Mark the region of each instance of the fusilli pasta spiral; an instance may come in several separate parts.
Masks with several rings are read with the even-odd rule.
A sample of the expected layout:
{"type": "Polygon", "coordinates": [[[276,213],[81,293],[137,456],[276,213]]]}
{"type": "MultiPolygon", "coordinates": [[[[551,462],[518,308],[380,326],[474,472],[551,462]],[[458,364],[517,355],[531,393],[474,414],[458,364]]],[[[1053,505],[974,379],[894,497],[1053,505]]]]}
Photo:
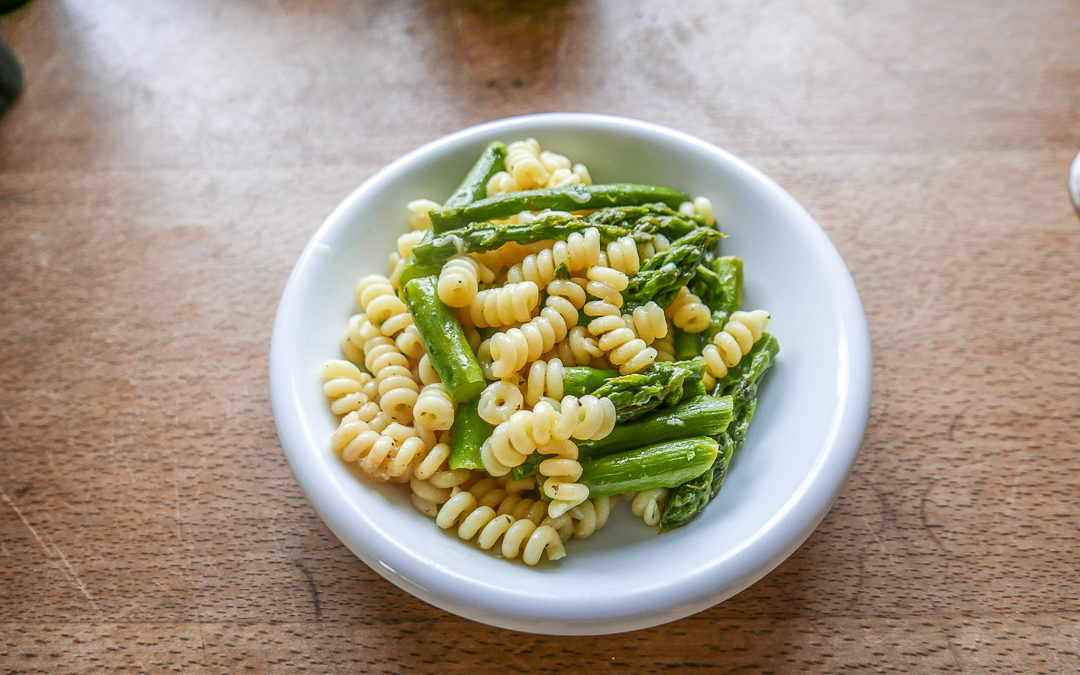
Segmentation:
{"type": "Polygon", "coordinates": [[[536,565],[546,553],[548,560],[556,560],[565,556],[563,542],[557,531],[549,525],[539,525],[527,518],[516,518],[508,513],[499,514],[492,506],[479,505],[476,495],[468,490],[458,490],[439,509],[435,519],[438,526],[443,529],[456,528],[457,535],[464,540],[475,540],[480,549],[489,550],[501,543],[500,551],[505,558],[512,559],[521,556],[522,561],[529,565],[536,565]]]}
{"type": "Polygon", "coordinates": [[[323,389],[326,396],[332,400],[331,406],[331,412],[340,416],[359,409],[370,401],[364,389],[375,379],[368,373],[364,373],[355,365],[349,361],[339,360],[328,360],[322,364],[321,370],[324,381],[323,389]]]}
{"type": "Polygon", "coordinates": [[[416,426],[435,431],[451,429],[455,414],[455,406],[447,391],[446,387],[441,383],[426,384],[418,395],[413,408],[413,415],[416,426]]]}
{"type": "Polygon", "coordinates": [[[564,370],[562,361],[557,357],[546,361],[542,360],[535,361],[530,367],[523,388],[524,402],[530,406],[534,406],[544,397],[560,400],[563,396],[564,380],[564,370]]]}
{"type": "Polygon", "coordinates": [[[637,372],[647,367],[655,360],[657,352],[638,336],[620,314],[622,299],[620,292],[627,287],[628,280],[625,274],[611,268],[595,266],[588,270],[589,283],[587,287],[588,294],[599,298],[584,305],[584,313],[594,318],[588,324],[589,333],[597,337],[600,350],[606,353],[609,361],[624,374],[637,372]]]}
{"type": "Polygon", "coordinates": [[[689,333],[698,333],[707,329],[711,320],[711,312],[698,296],[689,291],[687,287],[683,286],[665,312],[675,326],[689,333]]]}
{"type": "Polygon", "coordinates": [[[357,303],[368,317],[380,330],[385,336],[392,336],[414,322],[405,303],[399,299],[388,278],[381,275],[368,275],[358,281],[355,292],[357,303]]]}
{"type": "MultiPolygon", "coordinates": [[[[440,204],[428,199],[419,199],[408,202],[407,208],[410,212],[410,225],[413,230],[421,231],[429,228],[430,224],[429,211],[441,209],[440,204]]],[[[402,258],[408,258],[404,254],[402,258]]]]}
{"type": "Polygon", "coordinates": [[[708,374],[715,378],[725,377],[729,368],[734,367],[761,337],[762,333],[768,326],[771,316],[766,310],[755,310],[751,312],[735,311],[724,326],[702,350],[708,374]]]}
{"type": "Polygon", "coordinates": [[[652,300],[644,305],[637,307],[630,314],[622,315],[629,327],[634,331],[635,335],[643,340],[647,344],[651,344],[658,339],[667,336],[669,330],[667,317],[663,309],[652,300]]]}
{"type": "Polygon", "coordinates": [[[529,321],[532,317],[532,313],[539,303],[540,294],[538,286],[532,281],[510,282],[504,286],[479,291],[468,306],[465,314],[475,327],[489,327],[506,326],[529,321]]]}
{"type": "Polygon", "coordinates": [[[566,337],[570,328],[578,321],[578,311],[572,302],[563,297],[552,295],[546,299],[545,306],[539,315],[523,325],[492,335],[488,342],[488,349],[490,356],[490,373],[495,378],[502,379],[521,369],[528,363],[537,359],[566,337]]]}
{"type": "Polygon", "coordinates": [[[511,415],[522,409],[524,400],[520,389],[510,381],[500,380],[490,384],[482,391],[478,401],[477,408],[478,415],[485,421],[492,425],[497,425],[509,419],[511,415]]]}
{"type": "Polygon", "coordinates": [[[569,273],[573,274],[583,271],[597,263],[602,252],[600,234],[596,228],[590,228],[581,233],[571,233],[565,241],[557,241],[550,247],[529,255],[507,270],[507,282],[532,281],[544,289],[556,278],[556,270],[565,263],[569,273]]]}
{"type": "Polygon", "coordinates": [[[422,463],[430,450],[414,428],[392,422],[380,431],[375,429],[370,422],[363,421],[356,410],[343,416],[331,439],[331,447],[340,453],[345,462],[357,462],[361,469],[374,478],[384,481],[405,481],[411,478],[411,469],[414,462],[422,463]]]}
{"type": "Polygon", "coordinates": [[[468,306],[476,296],[481,282],[488,283],[494,280],[494,274],[490,269],[467,256],[459,256],[450,259],[442,266],[438,280],[437,289],[440,299],[448,306],[458,308],[468,306]]]}
{"type": "Polygon", "coordinates": [[[540,159],[541,149],[539,143],[533,138],[529,138],[522,141],[511,142],[507,147],[507,154],[505,160],[506,170],[512,178],[518,190],[525,190],[543,187],[551,174],[540,159]]]}
{"type": "Polygon", "coordinates": [[[646,524],[651,526],[659,523],[664,501],[668,492],[667,488],[660,487],[652,489],[640,491],[634,494],[631,506],[632,513],[641,518],[646,524]]]}

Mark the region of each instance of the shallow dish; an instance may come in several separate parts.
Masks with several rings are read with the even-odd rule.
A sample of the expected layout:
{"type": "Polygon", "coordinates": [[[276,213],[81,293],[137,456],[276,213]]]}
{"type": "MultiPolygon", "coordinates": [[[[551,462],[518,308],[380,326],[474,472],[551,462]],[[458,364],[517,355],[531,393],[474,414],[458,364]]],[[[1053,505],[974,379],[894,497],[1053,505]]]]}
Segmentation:
{"type": "Polygon", "coordinates": [[[824,232],[794,199],[757,170],[715,146],[673,130],[625,118],[585,114],[541,114],[490,122],[446,136],[400,158],[362,184],[320,226],[299,258],[280,301],[270,352],[271,400],[280,440],[300,486],[328,527],[366,564],[402,589],[434,605],[470,619],[515,630],[554,634],[600,634],[638,629],[685,617],[733,596],[765,575],[796,549],[824,517],[853,464],[867,418],[871,387],[870,343],[862,307],[848,270],[824,232]],[[440,200],[450,193],[485,144],[493,140],[509,141],[534,136],[543,146],[586,164],[597,182],[634,182],[664,185],[712,198],[725,238],[721,250],[745,259],[745,308],[768,308],[782,352],[761,388],[758,409],[745,446],[735,458],[722,491],[701,516],[683,528],[659,535],[618,507],[607,526],[589,539],[568,542],[566,559],[533,568],[500,559],[441,530],[410,506],[407,488],[373,483],[349,470],[331,451],[328,440],[336,425],[322,392],[319,365],[327,358],[338,358],[346,321],[355,310],[353,287],[361,274],[385,271],[386,257],[407,225],[405,203],[420,196],[440,200]]]}

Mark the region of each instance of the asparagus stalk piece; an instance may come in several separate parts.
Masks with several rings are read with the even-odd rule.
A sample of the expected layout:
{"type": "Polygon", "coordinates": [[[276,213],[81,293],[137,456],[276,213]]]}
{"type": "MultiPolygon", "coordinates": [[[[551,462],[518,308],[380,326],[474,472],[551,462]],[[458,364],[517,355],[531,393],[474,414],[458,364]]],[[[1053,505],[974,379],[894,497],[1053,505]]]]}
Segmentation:
{"type": "Polygon", "coordinates": [[[461,208],[473,202],[487,197],[486,186],[491,177],[496,173],[505,169],[506,146],[501,142],[495,141],[486,146],[459,186],[443,205],[443,209],[461,208]]]}
{"type": "MultiPolygon", "coordinates": [[[[730,397],[714,397],[703,394],[676,406],[653,411],[632,421],[616,425],[609,435],[597,441],[578,442],[579,460],[591,459],[645,445],[688,437],[705,436],[717,436],[728,427],[732,414],[732,403],[730,397]]],[[[545,458],[539,454],[533,454],[513,470],[513,478],[521,479],[533,474],[545,458]]]]}
{"type": "MultiPolygon", "coordinates": [[[[633,229],[622,225],[593,223],[585,218],[560,214],[551,214],[527,223],[496,225],[484,222],[472,223],[464,227],[445,234],[435,235],[428,241],[421,241],[413,250],[413,258],[418,263],[443,262],[455,255],[466,253],[477,253],[493,250],[511,242],[526,244],[549,239],[565,239],[574,232],[582,232],[591,227],[597,228],[604,242],[635,234],[633,229]]],[[[636,236],[643,242],[652,238],[648,233],[641,233],[636,236]]]]}
{"type": "Polygon", "coordinates": [[[563,396],[572,395],[578,397],[591,394],[604,384],[606,380],[619,377],[618,370],[591,368],[593,367],[566,367],[563,371],[563,396]]]}
{"type": "Polygon", "coordinates": [[[780,347],[773,335],[766,333],[718,385],[716,396],[731,396],[733,405],[732,421],[718,437],[720,450],[713,466],[697,478],[669,492],[662,511],[660,525],[663,531],[684,525],[698,515],[719,491],[728,469],[731,458],[743,445],[757,405],[757,389],[762,379],[771,366],[780,347]]]}
{"type": "Polygon", "coordinates": [[[437,234],[459,229],[471,223],[507,217],[526,210],[533,211],[548,209],[571,211],[591,210],[612,206],[647,204],[658,201],[675,208],[689,197],[684,193],[664,187],[628,184],[603,184],[599,185],[576,185],[508,193],[479,200],[462,207],[442,209],[431,213],[432,229],[437,234]]]}
{"type": "Polygon", "coordinates": [[[673,488],[695,478],[712,466],[718,453],[718,444],[714,439],[702,436],[662,442],[608,455],[583,462],[580,482],[589,488],[590,497],[608,496],[661,487],[673,488]]]}
{"type": "Polygon", "coordinates": [[[480,452],[482,444],[491,434],[494,427],[480,417],[478,410],[479,396],[459,405],[456,412],[451,434],[449,464],[450,469],[458,469],[462,468],[479,470],[484,468],[480,452]]]}
{"type": "Polygon", "coordinates": [[[684,399],[687,385],[697,380],[699,384],[704,370],[704,362],[700,360],[670,362],[655,362],[648,368],[640,372],[608,379],[591,393],[596,396],[610,398],[616,406],[617,420],[621,423],[641,415],[662,405],[672,406],[684,399]]]}
{"type": "Polygon", "coordinates": [[[432,364],[453,400],[457,402],[467,401],[478,396],[486,384],[481,368],[469,344],[461,325],[453,311],[442,302],[437,294],[437,277],[429,276],[410,280],[404,287],[405,299],[432,364]]]}
{"type": "Polygon", "coordinates": [[[628,287],[623,293],[623,312],[629,311],[652,300],[665,307],[671,303],[680,288],[693,278],[696,269],[706,250],[713,246],[722,235],[718,231],[708,228],[699,228],[678,239],[667,249],[658,253],[641,265],[640,269],[630,279],[628,287]]]}
{"type": "Polygon", "coordinates": [[[632,421],[616,425],[610,434],[602,439],[578,443],[579,457],[593,458],[649,444],[694,436],[717,436],[727,428],[731,419],[733,406],[731,398],[703,395],[673,407],[653,411],[632,421]]]}
{"type": "MultiPolygon", "coordinates": [[[[502,142],[493,142],[487,146],[470,169],[457,189],[443,204],[443,208],[460,208],[476,200],[486,197],[486,185],[491,176],[505,168],[504,162],[507,150],[502,142]]],[[[413,279],[439,273],[442,261],[436,262],[420,263],[411,255],[399,278],[399,288],[404,289],[407,282],[413,279]]],[[[424,234],[420,244],[430,243],[434,235],[430,228],[424,234]]]]}
{"type": "Polygon", "coordinates": [[[705,336],[704,332],[691,333],[675,328],[673,343],[675,359],[680,361],[685,360],[692,359],[700,355],[704,344],[704,340],[705,336]]]}
{"type": "Polygon", "coordinates": [[[696,267],[694,276],[688,283],[689,290],[699,296],[705,304],[715,311],[721,311],[729,315],[740,307],[742,302],[743,262],[739,257],[725,256],[703,262],[696,267]]]}

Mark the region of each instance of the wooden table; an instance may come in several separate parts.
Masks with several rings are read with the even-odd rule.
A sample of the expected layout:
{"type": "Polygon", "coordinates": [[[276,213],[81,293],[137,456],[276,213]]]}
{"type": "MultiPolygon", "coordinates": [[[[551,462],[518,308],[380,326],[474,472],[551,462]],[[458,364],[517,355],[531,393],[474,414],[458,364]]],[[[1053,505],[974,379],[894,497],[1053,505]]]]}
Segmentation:
{"type": "Polygon", "coordinates": [[[0,18],[0,27],[25,68],[25,92],[0,125],[0,668],[12,671],[210,670],[497,671],[500,666],[543,671],[712,669],[784,672],[854,670],[1076,672],[1080,667],[1080,221],[1065,192],[1068,165],[1080,147],[1080,3],[779,1],[760,3],[582,1],[510,2],[35,2],[0,18]],[[278,445],[267,399],[267,354],[273,314],[291,266],[315,227],[353,187],[398,155],[451,130],[512,114],[550,110],[611,111],[683,129],[741,155],[779,181],[819,219],[850,267],[866,308],[874,347],[874,399],[860,458],[834,509],[802,548],[770,575],[727,603],[657,629],[593,638],[555,638],[505,632],[446,614],[395,588],[361,563],[327,530],[304,499],[278,445]]]}

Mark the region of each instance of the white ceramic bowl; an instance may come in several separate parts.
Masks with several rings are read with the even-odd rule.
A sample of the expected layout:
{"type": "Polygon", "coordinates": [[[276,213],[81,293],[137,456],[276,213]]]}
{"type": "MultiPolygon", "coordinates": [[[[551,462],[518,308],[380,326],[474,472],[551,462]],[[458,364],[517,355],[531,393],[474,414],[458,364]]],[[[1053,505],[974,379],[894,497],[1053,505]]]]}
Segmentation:
{"type": "Polygon", "coordinates": [[[538,114],[495,121],[448,135],[396,160],[357,188],[315,232],[289,277],[275,321],[270,357],[271,399],[280,440],[299,483],[326,525],[367,565],[404,590],[440,608],[477,621],[521,631],[555,634],[600,634],[644,628],[688,616],[732,596],[757,581],[790,555],[822,520],[853,464],[868,414],[871,385],[870,345],[864,314],[851,277],[827,236],[797,202],[767,177],[729,153],[680,132],[625,118],[586,114],[538,114]],[[355,310],[353,288],[360,274],[385,271],[387,255],[407,225],[405,203],[420,196],[440,200],[449,195],[485,144],[493,140],[509,141],[533,135],[543,146],[587,164],[596,182],[633,182],[666,185],[711,198],[724,231],[723,252],[745,259],[745,307],[769,309],[773,317],[770,330],[781,342],[781,355],[761,388],[759,405],[745,446],[736,457],[721,492],[702,515],[683,528],[660,535],[632,517],[623,501],[607,526],[589,539],[568,542],[566,559],[533,568],[498,558],[441,530],[411,507],[404,485],[376,485],[346,468],[327,445],[336,422],[321,391],[320,363],[336,357],[347,319],[355,310]]]}

